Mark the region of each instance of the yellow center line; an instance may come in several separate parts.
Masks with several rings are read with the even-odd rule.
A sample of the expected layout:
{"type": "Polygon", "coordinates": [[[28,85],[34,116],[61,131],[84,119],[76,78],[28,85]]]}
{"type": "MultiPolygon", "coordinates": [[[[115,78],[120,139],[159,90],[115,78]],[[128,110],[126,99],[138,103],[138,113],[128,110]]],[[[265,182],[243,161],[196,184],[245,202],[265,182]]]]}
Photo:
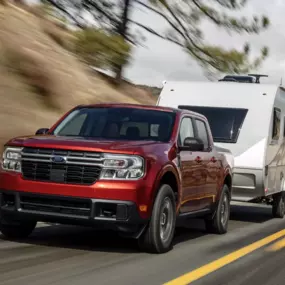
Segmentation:
{"type": "Polygon", "coordinates": [[[271,246],[270,245],[267,249],[267,251],[273,252],[283,249],[285,246],[285,238],[283,239],[282,239],[279,241],[278,241],[271,246]]]}
{"type": "Polygon", "coordinates": [[[285,236],[285,229],[280,231],[260,240],[240,249],[225,256],[216,260],[197,269],[183,275],[173,280],[163,284],[164,285],[186,285],[203,277],[225,266],[258,249],[280,238],[285,236]]]}

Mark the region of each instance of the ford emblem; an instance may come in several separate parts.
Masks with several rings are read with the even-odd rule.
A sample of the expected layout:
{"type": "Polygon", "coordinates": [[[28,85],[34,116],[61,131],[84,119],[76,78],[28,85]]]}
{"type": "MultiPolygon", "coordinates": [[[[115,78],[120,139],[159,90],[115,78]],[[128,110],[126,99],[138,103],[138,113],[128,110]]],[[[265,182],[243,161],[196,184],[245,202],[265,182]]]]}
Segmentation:
{"type": "Polygon", "coordinates": [[[66,162],[66,158],[61,156],[53,156],[51,159],[52,162],[57,163],[65,163],[66,162]]]}

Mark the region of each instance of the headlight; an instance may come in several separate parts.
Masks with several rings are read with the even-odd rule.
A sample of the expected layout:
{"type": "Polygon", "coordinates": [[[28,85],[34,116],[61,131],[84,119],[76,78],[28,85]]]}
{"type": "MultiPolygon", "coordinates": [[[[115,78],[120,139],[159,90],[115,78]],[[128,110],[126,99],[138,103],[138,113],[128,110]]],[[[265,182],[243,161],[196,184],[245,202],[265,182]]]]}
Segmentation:
{"type": "Polygon", "coordinates": [[[21,172],[21,154],[22,148],[10,147],[6,147],[4,150],[2,157],[2,168],[7,171],[10,171],[21,172]]]}
{"type": "Polygon", "coordinates": [[[128,155],[120,155],[104,154],[104,158],[103,167],[100,178],[103,179],[130,180],[136,180],[140,178],[144,175],[144,159],[138,156],[128,155]]]}

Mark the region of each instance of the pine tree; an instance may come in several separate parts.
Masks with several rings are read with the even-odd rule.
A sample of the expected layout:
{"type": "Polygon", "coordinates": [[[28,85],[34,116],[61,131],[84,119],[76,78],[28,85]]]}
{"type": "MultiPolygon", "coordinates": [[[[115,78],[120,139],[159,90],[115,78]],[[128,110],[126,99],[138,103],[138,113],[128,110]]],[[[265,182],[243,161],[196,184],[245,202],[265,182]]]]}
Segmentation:
{"type": "MultiPolygon", "coordinates": [[[[211,45],[204,40],[201,28],[201,24],[204,20],[208,20],[220,28],[232,33],[240,34],[244,33],[251,34],[258,34],[270,26],[269,19],[265,16],[254,16],[251,22],[245,17],[238,18],[230,15],[245,8],[248,0],[137,0],[73,0],[69,1],[63,0],[45,0],[57,6],[63,11],[68,12],[76,22],[71,11],[76,7],[92,14],[100,23],[104,23],[106,28],[118,33],[124,40],[134,45],[140,44],[139,38],[135,35],[130,33],[130,26],[137,26],[141,31],[147,32],[160,38],[171,42],[179,46],[189,54],[192,58],[198,62],[205,71],[210,75],[217,73],[226,73],[235,74],[246,73],[253,69],[257,69],[268,55],[268,48],[263,46],[258,57],[251,59],[250,52],[250,45],[246,42],[242,50],[232,49],[226,49],[221,46],[211,45]],[[130,16],[133,10],[138,8],[142,8],[146,11],[162,18],[167,24],[165,32],[161,33],[155,29],[155,25],[151,26],[137,21],[130,16]]],[[[117,80],[121,78],[123,66],[117,70],[117,80]]]]}

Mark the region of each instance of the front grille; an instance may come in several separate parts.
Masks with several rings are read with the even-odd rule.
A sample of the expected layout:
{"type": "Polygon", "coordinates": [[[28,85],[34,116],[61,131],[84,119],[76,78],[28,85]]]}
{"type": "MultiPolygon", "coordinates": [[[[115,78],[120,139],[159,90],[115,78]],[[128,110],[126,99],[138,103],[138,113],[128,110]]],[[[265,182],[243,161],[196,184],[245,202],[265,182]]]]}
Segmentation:
{"type": "Polygon", "coordinates": [[[98,153],[61,150],[31,148],[24,148],[22,152],[22,174],[24,179],[29,180],[60,183],[67,184],[77,184],[90,185],[96,182],[100,175],[103,161],[102,154],[98,153]],[[52,159],[55,155],[64,158],[64,162],[53,162],[52,159]]]}
{"type": "Polygon", "coordinates": [[[76,200],[76,201],[64,199],[59,199],[47,197],[42,197],[24,196],[20,195],[20,206],[23,211],[36,212],[40,212],[69,215],[84,217],[89,217],[91,213],[91,203],[88,201],[80,201],[76,200]]]}

